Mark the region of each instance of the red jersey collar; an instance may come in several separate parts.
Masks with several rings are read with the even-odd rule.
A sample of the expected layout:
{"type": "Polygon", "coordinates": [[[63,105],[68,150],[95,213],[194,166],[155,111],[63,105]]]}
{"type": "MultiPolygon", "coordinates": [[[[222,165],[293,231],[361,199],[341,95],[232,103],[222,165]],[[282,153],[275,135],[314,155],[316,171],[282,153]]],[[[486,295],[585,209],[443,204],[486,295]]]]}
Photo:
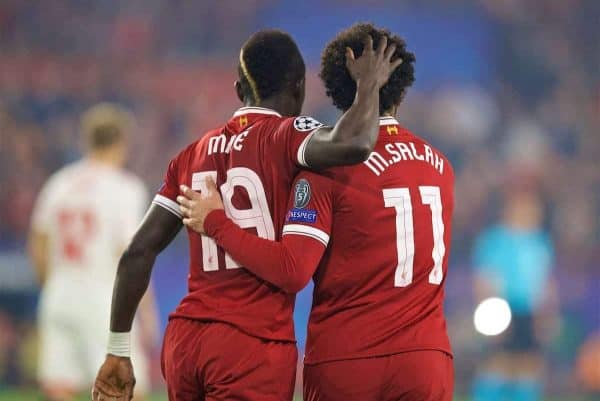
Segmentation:
{"type": "Polygon", "coordinates": [[[384,116],[379,118],[379,124],[380,126],[393,125],[399,125],[399,123],[394,117],[388,116],[384,116]]]}
{"type": "Polygon", "coordinates": [[[252,114],[258,114],[271,115],[279,117],[283,117],[279,113],[274,110],[266,108],[259,107],[255,107],[251,106],[253,107],[243,107],[237,110],[233,115],[233,117],[238,117],[243,115],[252,114]]]}

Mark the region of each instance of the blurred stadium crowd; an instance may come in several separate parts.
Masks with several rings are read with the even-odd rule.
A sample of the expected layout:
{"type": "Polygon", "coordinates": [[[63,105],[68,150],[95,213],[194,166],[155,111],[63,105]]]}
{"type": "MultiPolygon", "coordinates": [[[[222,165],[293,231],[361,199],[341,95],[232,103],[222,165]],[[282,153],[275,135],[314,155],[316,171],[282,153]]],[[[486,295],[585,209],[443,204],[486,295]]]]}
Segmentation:
{"type": "MultiPolygon", "coordinates": [[[[369,17],[404,36],[417,57],[417,85],[409,91],[399,121],[440,148],[452,159],[457,176],[454,240],[447,294],[447,313],[456,356],[457,388],[465,393],[485,344],[472,328],[472,248],[480,233],[501,218],[504,199],[524,187],[541,197],[542,228],[552,239],[554,250],[553,273],[558,284],[561,324],[547,344],[549,391],[556,394],[578,393],[580,379],[577,375],[577,355],[583,343],[600,329],[600,162],[600,50],[597,30],[600,2],[593,0],[470,1],[450,0],[417,2],[369,1],[329,1],[326,6],[310,0],[296,12],[291,1],[169,1],[165,0],[24,2],[17,0],[0,0],[0,388],[34,384],[35,284],[23,252],[33,202],[47,175],[80,155],[78,127],[80,112],[98,101],[119,102],[134,111],[138,124],[132,143],[131,168],[153,189],[159,186],[168,160],[188,142],[225,119],[238,107],[232,86],[237,62],[237,49],[249,33],[264,25],[289,29],[303,50],[305,43],[322,40],[311,36],[311,24],[327,24],[326,12],[348,7],[350,15],[369,17]],[[460,64],[451,59],[463,57],[445,46],[445,42],[484,43],[487,51],[460,64]],[[456,38],[440,36],[444,23],[449,31],[457,14],[470,25],[460,27],[456,38]],[[426,35],[438,46],[433,51],[410,45],[412,38],[426,35]],[[421,74],[429,62],[449,67],[445,77],[421,74]],[[419,56],[440,49],[435,59],[419,56]],[[474,69],[478,72],[471,78],[464,76],[474,69]],[[280,20],[282,13],[296,17],[280,20]],[[397,15],[392,21],[385,14],[397,15]]],[[[308,50],[309,78],[304,112],[330,123],[336,115],[318,80],[318,53],[308,50]]],[[[358,19],[337,17],[326,30],[329,36],[358,19]]],[[[181,261],[186,248],[178,247],[181,261]]],[[[162,290],[160,283],[156,285],[159,298],[162,290]]]]}

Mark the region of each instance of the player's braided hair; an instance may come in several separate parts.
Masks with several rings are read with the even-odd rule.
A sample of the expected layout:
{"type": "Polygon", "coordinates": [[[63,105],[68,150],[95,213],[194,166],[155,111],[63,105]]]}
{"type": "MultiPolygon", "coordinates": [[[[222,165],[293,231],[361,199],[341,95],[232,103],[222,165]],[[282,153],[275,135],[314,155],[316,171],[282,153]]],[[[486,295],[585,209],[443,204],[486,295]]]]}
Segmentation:
{"type": "Polygon", "coordinates": [[[346,60],[345,55],[346,47],[350,47],[357,58],[361,55],[367,35],[371,35],[375,47],[384,35],[388,37],[388,45],[393,43],[397,45],[392,60],[399,58],[403,60],[402,64],[393,72],[388,82],[380,89],[380,114],[387,112],[400,103],[404,96],[407,88],[414,82],[414,69],[415,55],[407,50],[405,42],[398,35],[392,35],[389,30],[378,28],[369,23],[358,23],[341,32],[331,41],[327,45],[322,54],[320,76],[325,85],[327,94],[332,100],[334,105],[338,108],[345,111],[351,106],[354,100],[356,91],[356,84],[350,75],[346,67],[346,60]]]}
{"type": "Polygon", "coordinates": [[[250,37],[241,48],[240,55],[240,61],[238,70],[240,82],[244,95],[251,98],[256,103],[268,98],[288,86],[297,83],[305,77],[305,64],[296,44],[289,34],[278,30],[261,30],[250,37]]]}

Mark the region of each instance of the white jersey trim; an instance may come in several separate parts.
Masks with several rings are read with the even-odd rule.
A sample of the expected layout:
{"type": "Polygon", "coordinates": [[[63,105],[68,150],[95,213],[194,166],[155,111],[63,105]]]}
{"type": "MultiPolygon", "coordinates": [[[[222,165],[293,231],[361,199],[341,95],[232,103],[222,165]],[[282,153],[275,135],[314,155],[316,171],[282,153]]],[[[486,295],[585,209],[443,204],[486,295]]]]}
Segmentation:
{"type": "Polygon", "coordinates": [[[236,117],[247,114],[258,114],[273,115],[279,117],[283,117],[279,113],[271,109],[259,107],[242,107],[235,112],[233,116],[236,117]]]}
{"type": "Polygon", "coordinates": [[[328,234],[321,230],[313,227],[296,224],[288,224],[283,227],[282,235],[301,235],[310,237],[317,240],[327,247],[330,237],[328,234]]]}
{"type": "Polygon", "coordinates": [[[303,140],[298,149],[297,156],[297,160],[300,165],[304,167],[309,167],[306,161],[305,156],[306,146],[307,148],[308,143],[318,128],[314,130],[303,140]]]}
{"type": "Polygon", "coordinates": [[[182,218],[183,216],[179,208],[179,204],[166,197],[157,193],[152,202],[152,203],[162,207],[175,215],[179,218],[182,218]]]}
{"type": "Polygon", "coordinates": [[[387,117],[380,117],[379,121],[379,125],[381,126],[392,125],[399,125],[399,123],[395,118],[390,116],[385,116],[387,117]]]}

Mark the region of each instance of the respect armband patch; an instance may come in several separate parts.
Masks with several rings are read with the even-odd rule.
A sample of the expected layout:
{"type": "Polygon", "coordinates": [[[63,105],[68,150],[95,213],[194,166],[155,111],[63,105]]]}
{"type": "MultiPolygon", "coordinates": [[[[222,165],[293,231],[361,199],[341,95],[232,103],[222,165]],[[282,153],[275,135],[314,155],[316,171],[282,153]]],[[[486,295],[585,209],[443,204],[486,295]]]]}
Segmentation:
{"type": "Polygon", "coordinates": [[[287,217],[286,222],[307,223],[313,224],[316,223],[317,215],[317,211],[315,210],[294,208],[289,211],[287,217]]]}

